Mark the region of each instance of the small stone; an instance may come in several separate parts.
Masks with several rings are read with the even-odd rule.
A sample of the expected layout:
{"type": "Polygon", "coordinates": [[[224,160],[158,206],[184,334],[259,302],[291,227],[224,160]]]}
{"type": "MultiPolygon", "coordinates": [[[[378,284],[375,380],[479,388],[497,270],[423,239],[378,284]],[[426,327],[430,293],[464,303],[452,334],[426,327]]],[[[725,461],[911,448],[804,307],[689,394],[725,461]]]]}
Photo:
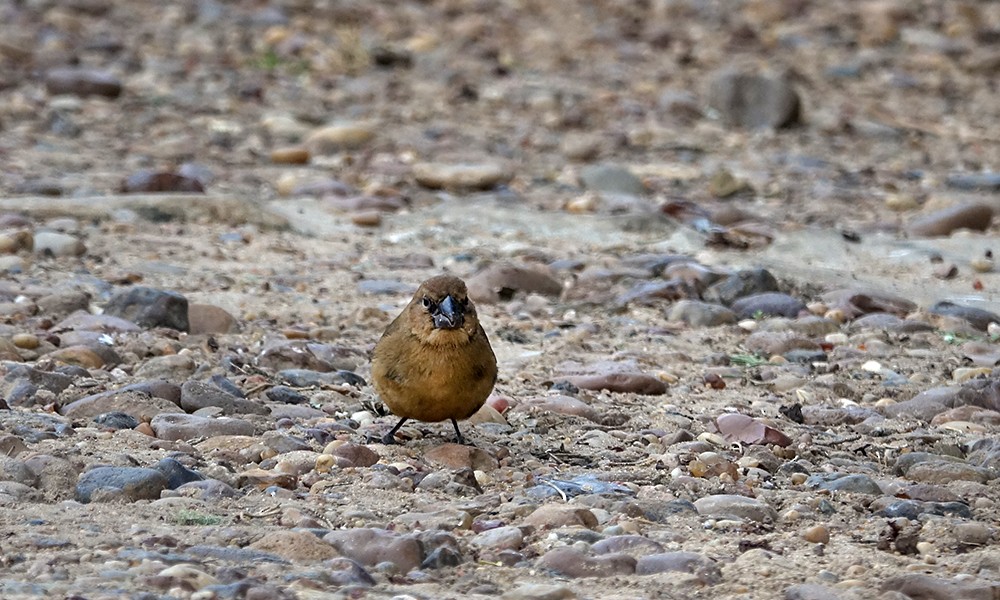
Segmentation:
{"type": "Polygon", "coordinates": [[[645,191],[642,181],[627,169],[620,166],[608,164],[585,166],[580,172],[580,181],[585,188],[596,192],[637,196],[643,195],[645,191]]]}
{"type": "Polygon", "coordinates": [[[179,406],[180,387],[164,381],[142,382],[84,397],[60,407],[60,413],[70,418],[87,418],[110,412],[123,412],[140,421],[146,421],[160,414],[167,413],[184,413],[179,406]]]}
{"type": "Polygon", "coordinates": [[[758,268],[739,271],[722,279],[708,287],[703,294],[703,299],[707,301],[716,302],[723,305],[729,306],[738,299],[768,292],[777,292],[779,288],[778,283],[774,276],[767,269],[758,268]]]}
{"type": "Polygon", "coordinates": [[[529,398],[525,399],[511,410],[517,412],[533,410],[538,410],[567,415],[578,416],[594,422],[600,422],[601,416],[597,410],[581,400],[573,397],[559,394],[561,395],[554,395],[529,398]]]}
{"type": "Polygon", "coordinates": [[[535,293],[547,296],[558,296],[562,291],[563,287],[560,281],[547,269],[504,263],[497,263],[488,267],[467,279],[469,297],[476,303],[493,304],[503,300],[508,300],[517,292],[528,294],[535,293]]]}
{"type": "Polygon", "coordinates": [[[226,310],[214,305],[195,303],[189,303],[188,310],[189,333],[193,335],[206,334],[223,334],[235,332],[239,326],[236,318],[226,310]]]}
{"type": "Polygon", "coordinates": [[[306,148],[314,155],[327,155],[346,150],[351,150],[363,147],[375,137],[375,128],[371,123],[355,122],[345,122],[324,126],[310,133],[305,141],[306,148]]]}
{"type": "Polygon", "coordinates": [[[859,474],[828,473],[810,476],[806,482],[807,486],[835,492],[846,492],[873,495],[882,495],[882,491],[879,485],[867,475],[859,474]]]}
{"type": "Polygon", "coordinates": [[[183,414],[161,414],[152,418],[150,424],[158,438],[166,440],[189,440],[200,438],[226,435],[249,436],[255,432],[252,424],[244,420],[233,418],[214,418],[183,414]]]}
{"type": "Polygon", "coordinates": [[[361,445],[348,442],[329,449],[323,452],[338,457],[348,462],[351,466],[358,467],[370,467],[379,462],[380,456],[375,452],[366,446],[361,445]]]}
{"type": "Polygon", "coordinates": [[[269,532],[255,542],[249,545],[249,548],[266,552],[277,555],[297,563],[315,563],[334,558],[340,555],[335,548],[312,533],[305,531],[278,530],[269,532]]]}
{"type": "Polygon", "coordinates": [[[710,585],[721,582],[722,576],[718,565],[710,559],[700,554],[692,552],[668,552],[648,555],[639,558],[636,565],[636,575],[649,575],[661,573],[676,572],[687,573],[699,575],[703,582],[710,585]]]}
{"type": "Polygon", "coordinates": [[[126,498],[133,501],[144,499],[156,499],[160,497],[160,492],[167,488],[168,480],[160,471],[154,469],[134,467],[96,467],[82,474],[76,486],[76,498],[79,502],[86,503],[90,502],[97,491],[106,488],[120,490],[126,498]]]}
{"type": "Polygon", "coordinates": [[[807,528],[802,535],[805,540],[811,543],[818,544],[829,544],[830,538],[829,528],[825,525],[820,524],[807,528]]]}
{"type": "Polygon", "coordinates": [[[121,183],[119,190],[125,194],[174,192],[187,193],[205,193],[204,184],[199,179],[179,173],[169,171],[139,170],[127,176],[121,183]]]}
{"type": "Polygon", "coordinates": [[[70,256],[82,256],[86,251],[86,247],[76,236],[69,234],[50,231],[40,231],[35,233],[34,238],[34,253],[45,256],[63,257],[70,256]]]}
{"type": "Polygon", "coordinates": [[[736,313],[723,305],[692,300],[681,300],[674,303],[667,312],[667,318],[671,320],[682,321],[694,327],[713,327],[736,323],[737,319],[736,313]]]}
{"type": "Polygon", "coordinates": [[[47,91],[52,95],[65,94],[70,94],[78,96],[101,96],[112,99],[119,97],[123,89],[121,81],[109,72],[86,68],[63,67],[48,70],[45,75],[45,83],[47,91]]]}
{"type": "Polygon", "coordinates": [[[615,554],[593,557],[588,556],[578,550],[567,547],[561,547],[550,550],[538,560],[537,567],[571,578],[584,577],[609,577],[634,574],[636,567],[636,559],[628,555],[615,554]]]}
{"type": "Polygon", "coordinates": [[[452,469],[470,469],[488,472],[495,470],[498,466],[498,460],[484,450],[475,447],[459,444],[447,443],[436,447],[427,452],[423,457],[430,463],[452,469]]]}
{"type": "Polygon", "coordinates": [[[181,387],[181,395],[180,404],[182,408],[189,412],[195,412],[202,409],[211,407],[221,409],[222,413],[227,415],[238,414],[255,414],[259,415],[268,414],[268,409],[259,403],[236,396],[210,383],[194,380],[188,380],[181,387]]]}
{"type": "Polygon", "coordinates": [[[470,540],[470,544],[475,547],[496,551],[507,550],[518,550],[522,547],[524,539],[523,533],[519,527],[509,526],[502,526],[496,528],[481,532],[470,540]]]}
{"type": "Polygon", "coordinates": [[[381,225],[382,221],[382,212],[378,210],[364,210],[351,213],[351,222],[355,225],[363,227],[377,227],[381,225]]]}
{"type": "Polygon", "coordinates": [[[169,457],[160,460],[153,468],[162,473],[168,479],[168,489],[175,489],[192,482],[204,481],[206,478],[196,471],[189,469],[177,460],[169,457]]]}
{"type": "Polygon", "coordinates": [[[146,287],[133,287],[115,295],[105,307],[105,314],[125,319],[145,328],[165,327],[187,332],[189,328],[188,313],[188,302],[185,297],[175,292],[146,287]]]}
{"type": "Polygon", "coordinates": [[[700,498],[693,503],[700,515],[712,517],[736,517],[761,522],[768,520],[775,521],[778,515],[774,509],[762,501],[743,496],[733,495],[713,495],[700,498]]]}
{"type": "Polygon", "coordinates": [[[746,73],[727,68],[712,74],[708,89],[708,104],[718,112],[723,122],[727,125],[751,129],[768,128],[779,128],[795,124],[800,120],[800,100],[788,77],[772,77],[751,73],[746,73]]]}
{"type": "Polygon", "coordinates": [[[18,333],[11,337],[11,341],[16,347],[24,349],[35,349],[39,347],[40,341],[37,335],[25,333],[18,333]]]}
{"type": "Polygon", "coordinates": [[[524,519],[524,524],[533,526],[539,529],[551,529],[574,526],[592,529],[597,528],[598,520],[591,511],[585,508],[565,505],[545,504],[534,511],[524,519]]]}
{"type": "Polygon", "coordinates": [[[942,301],[933,305],[929,310],[931,314],[957,318],[966,321],[976,329],[980,331],[986,331],[990,323],[1000,323],[1000,316],[984,309],[961,305],[946,301],[942,301]]]}
{"type": "Polygon", "coordinates": [[[930,213],[911,222],[907,228],[907,232],[912,236],[930,237],[947,236],[958,229],[968,229],[978,231],[984,231],[992,224],[993,210],[989,205],[973,203],[975,204],[961,204],[930,213]]]}
{"type": "Polygon", "coordinates": [[[740,318],[756,318],[760,316],[766,317],[771,316],[796,317],[802,312],[806,311],[806,305],[799,300],[786,294],[775,292],[768,292],[741,298],[732,303],[731,308],[740,318]]]}
{"type": "Polygon", "coordinates": [[[513,177],[513,173],[503,165],[494,163],[468,164],[419,163],[413,166],[413,174],[418,184],[431,189],[442,189],[458,192],[489,190],[506,183],[513,177]]]}
{"type": "Polygon", "coordinates": [[[421,564],[423,560],[423,554],[420,542],[412,537],[399,535],[383,529],[369,528],[356,528],[352,529],[331,531],[322,540],[332,545],[344,556],[367,566],[374,566],[384,562],[392,563],[402,573],[407,573],[421,564]]]}
{"type": "Polygon", "coordinates": [[[276,164],[293,164],[297,165],[304,164],[308,164],[310,160],[310,153],[308,149],[303,147],[294,146],[290,147],[277,148],[271,151],[270,156],[271,161],[276,164]]]}
{"type": "Polygon", "coordinates": [[[141,365],[135,372],[135,376],[147,379],[161,379],[171,381],[186,379],[195,372],[197,365],[190,354],[171,354],[151,358],[141,365]]]}
{"type": "Polygon", "coordinates": [[[128,429],[133,429],[139,425],[139,421],[134,417],[123,412],[111,412],[99,414],[92,420],[97,424],[105,428],[113,430],[128,429]]]}
{"type": "Polygon", "coordinates": [[[500,597],[504,600],[576,600],[578,595],[565,585],[555,584],[522,584],[517,587],[506,592],[500,597]]]}

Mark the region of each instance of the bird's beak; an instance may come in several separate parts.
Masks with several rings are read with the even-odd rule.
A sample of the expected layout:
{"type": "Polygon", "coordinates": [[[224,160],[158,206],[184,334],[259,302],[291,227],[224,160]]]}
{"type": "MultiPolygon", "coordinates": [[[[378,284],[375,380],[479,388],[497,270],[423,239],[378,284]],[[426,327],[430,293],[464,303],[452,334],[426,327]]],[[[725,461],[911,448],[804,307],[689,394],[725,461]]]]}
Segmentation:
{"type": "Polygon", "coordinates": [[[438,304],[437,309],[432,314],[433,323],[435,328],[440,329],[456,329],[460,327],[464,324],[464,310],[461,304],[455,301],[453,297],[448,295],[438,304]]]}

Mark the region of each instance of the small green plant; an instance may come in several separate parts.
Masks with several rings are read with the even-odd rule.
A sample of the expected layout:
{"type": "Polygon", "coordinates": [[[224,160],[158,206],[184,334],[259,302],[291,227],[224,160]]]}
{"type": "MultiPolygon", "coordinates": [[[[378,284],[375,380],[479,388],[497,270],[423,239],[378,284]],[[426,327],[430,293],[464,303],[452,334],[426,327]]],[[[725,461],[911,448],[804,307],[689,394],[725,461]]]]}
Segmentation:
{"type": "Polygon", "coordinates": [[[754,367],[763,365],[768,363],[767,360],[754,354],[735,354],[730,356],[730,363],[736,365],[754,367]]]}
{"type": "Polygon", "coordinates": [[[763,320],[766,316],[764,312],[760,309],[756,310],[751,317],[755,320],[763,320]]]}

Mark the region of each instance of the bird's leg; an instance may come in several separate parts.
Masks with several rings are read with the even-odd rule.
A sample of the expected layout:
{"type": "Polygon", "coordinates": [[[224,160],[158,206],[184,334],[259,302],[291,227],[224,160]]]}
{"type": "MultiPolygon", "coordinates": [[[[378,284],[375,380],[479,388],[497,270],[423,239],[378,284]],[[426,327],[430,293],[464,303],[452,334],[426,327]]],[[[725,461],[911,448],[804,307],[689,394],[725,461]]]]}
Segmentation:
{"type": "Polygon", "coordinates": [[[396,433],[409,418],[404,417],[387,433],[381,437],[382,444],[391,445],[396,443],[394,437],[396,433]]]}
{"type": "Polygon", "coordinates": [[[459,444],[464,445],[467,443],[460,430],[456,419],[452,418],[451,421],[454,427],[456,434],[456,442],[459,444]]]}

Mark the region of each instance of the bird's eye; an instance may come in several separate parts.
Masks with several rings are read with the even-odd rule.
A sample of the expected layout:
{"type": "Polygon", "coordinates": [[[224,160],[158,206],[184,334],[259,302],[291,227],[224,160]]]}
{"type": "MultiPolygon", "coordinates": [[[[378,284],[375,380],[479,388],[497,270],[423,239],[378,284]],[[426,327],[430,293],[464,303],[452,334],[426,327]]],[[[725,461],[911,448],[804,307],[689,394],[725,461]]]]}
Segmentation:
{"type": "Polygon", "coordinates": [[[422,303],[423,307],[429,309],[434,305],[433,301],[429,298],[425,296],[425,297],[422,298],[422,303]]]}

